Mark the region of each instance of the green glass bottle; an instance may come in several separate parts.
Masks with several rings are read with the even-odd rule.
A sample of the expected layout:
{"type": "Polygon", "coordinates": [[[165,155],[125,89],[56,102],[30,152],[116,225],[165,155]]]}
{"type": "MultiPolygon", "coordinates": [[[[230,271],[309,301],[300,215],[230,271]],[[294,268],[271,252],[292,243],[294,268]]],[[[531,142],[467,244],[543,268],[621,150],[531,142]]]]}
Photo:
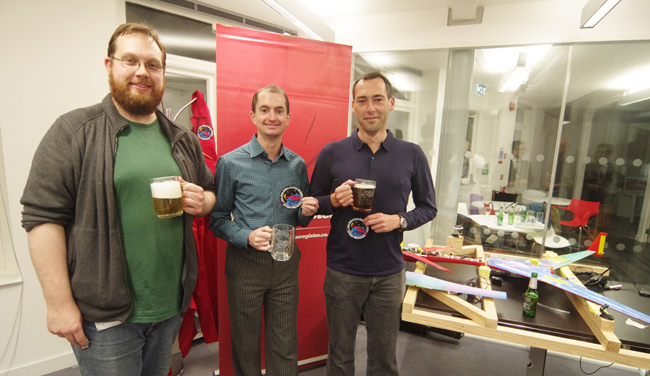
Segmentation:
{"type": "Polygon", "coordinates": [[[501,206],[497,214],[497,224],[498,226],[502,226],[503,225],[504,215],[503,211],[503,206],[501,206]]]}
{"type": "Polygon", "coordinates": [[[537,288],[537,280],[538,274],[534,271],[529,282],[529,286],[524,295],[523,315],[533,317],[536,315],[536,309],[539,295],[537,288]]]}

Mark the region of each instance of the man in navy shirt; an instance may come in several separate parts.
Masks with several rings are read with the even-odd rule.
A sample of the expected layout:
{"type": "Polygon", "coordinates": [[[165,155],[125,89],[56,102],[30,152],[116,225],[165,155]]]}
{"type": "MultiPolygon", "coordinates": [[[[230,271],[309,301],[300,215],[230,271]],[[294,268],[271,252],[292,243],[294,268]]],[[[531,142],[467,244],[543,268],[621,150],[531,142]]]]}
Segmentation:
{"type": "Polygon", "coordinates": [[[405,281],[404,265],[400,244],[403,238],[403,231],[414,229],[432,220],[436,215],[435,195],[429,166],[425,155],[419,146],[395,138],[386,127],[386,121],[395,104],[390,82],[377,71],[365,75],[355,82],[351,106],[360,127],[349,137],[326,145],[317,158],[311,182],[311,194],[319,200],[319,214],[333,214],[327,244],[327,270],[324,289],[326,299],[328,327],[330,336],[327,375],[354,375],[354,351],[357,326],[361,315],[365,318],[367,331],[368,375],[398,375],[396,356],[396,341],[405,281]],[[352,210],[352,187],[356,178],[376,181],[373,209],[369,214],[352,210]],[[412,191],[415,208],[407,212],[407,202],[412,191]]]}

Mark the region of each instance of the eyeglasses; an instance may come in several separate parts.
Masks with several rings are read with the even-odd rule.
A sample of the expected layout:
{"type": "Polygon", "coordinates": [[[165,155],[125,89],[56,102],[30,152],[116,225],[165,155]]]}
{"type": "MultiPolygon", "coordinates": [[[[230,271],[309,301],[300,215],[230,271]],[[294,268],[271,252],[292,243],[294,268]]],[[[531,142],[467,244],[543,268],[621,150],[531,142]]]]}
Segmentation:
{"type": "Polygon", "coordinates": [[[165,70],[163,66],[156,62],[149,62],[143,63],[137,60],[130,58],[121,59],[113,57],[110,58],[121,62],[124,68],[131,70],[138,70],[142,64],[148,72],[153,73],[159,73],[165,70]]]}

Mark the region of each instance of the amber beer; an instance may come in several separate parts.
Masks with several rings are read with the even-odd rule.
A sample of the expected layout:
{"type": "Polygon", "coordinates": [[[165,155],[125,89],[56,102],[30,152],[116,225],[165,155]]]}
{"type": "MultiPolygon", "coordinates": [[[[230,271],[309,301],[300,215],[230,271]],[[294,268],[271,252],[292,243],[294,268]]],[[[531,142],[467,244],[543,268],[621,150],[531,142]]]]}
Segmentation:
{"type": "Polygon", "coordinates": [[[353,205],[352,203],[353,210],[363,212],[370,212],[372,209],[376,185],[376,181],[360,179],[356,179],[355,184],[353,188],[353,205]]]}
{"type": "Polygon", "coordinates": [[[183,215],[182,191],[179,179],[177,176],[170,176],[151,179],[151,187],[154,211],[159,218],[169,218],[183,215]]]}

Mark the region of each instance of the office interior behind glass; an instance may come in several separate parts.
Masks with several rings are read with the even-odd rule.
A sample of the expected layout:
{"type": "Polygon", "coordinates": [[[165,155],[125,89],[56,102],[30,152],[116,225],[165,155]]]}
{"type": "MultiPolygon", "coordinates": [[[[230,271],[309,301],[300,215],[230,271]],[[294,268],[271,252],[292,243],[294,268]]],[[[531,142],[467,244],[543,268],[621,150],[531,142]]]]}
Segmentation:
{"type": "Polygon", "coordinates": [[[388,125],[395,136],[419,144],[429,157],[437,185],[438,219],[429,225],[405,235],[405,241],[423,242],[427,238],[442,246],[455,225],[462,225],[465,244],[481,244],[487,251],[538,257],[547,249],[562,254],[588,249],[600,233],[604,235],[603,258],[590,257],[586,262],[611,267],[612,279],[650,284],[650,247],[647,243],[650,224],[650,190],[647,185],[650,161],[650,43],[644,42],[579,44],[535,45],[492,48],[360,53],[355,56],[355,79],[363,73],[378,69],[387,75],[395,87],[396,106],[388,125]]]}

